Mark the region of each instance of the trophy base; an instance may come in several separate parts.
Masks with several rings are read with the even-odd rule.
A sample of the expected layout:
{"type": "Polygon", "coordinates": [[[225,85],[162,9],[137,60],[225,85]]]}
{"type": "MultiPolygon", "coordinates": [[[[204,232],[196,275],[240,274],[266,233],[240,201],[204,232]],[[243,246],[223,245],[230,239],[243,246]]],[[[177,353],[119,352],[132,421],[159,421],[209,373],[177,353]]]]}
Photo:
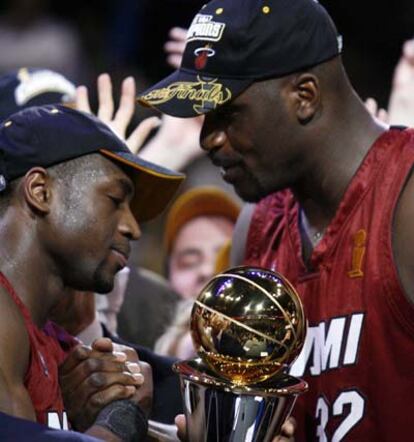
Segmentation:
{"type": "Polygon", "coordinates": [[[180,380],[187,426],[187,439],[191,442],[269,442],[279,432],[282,425],[289,416],[298,395],[307,391],[308,386],[303,380],[283,374],[256,385],[243,386],[234,384],[219,378],[199,359],[178,362],[172,367],[180,376],[180,380]]]}

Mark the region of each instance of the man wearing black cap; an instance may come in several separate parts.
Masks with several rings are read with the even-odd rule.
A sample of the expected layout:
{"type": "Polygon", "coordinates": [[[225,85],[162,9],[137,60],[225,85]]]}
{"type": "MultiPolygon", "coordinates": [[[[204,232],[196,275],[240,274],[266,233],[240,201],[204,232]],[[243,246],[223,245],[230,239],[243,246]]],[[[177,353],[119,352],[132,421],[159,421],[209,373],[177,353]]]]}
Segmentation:
{"type": "MultiPolygon", "coordinates": [[[[140,236],[138,222],[150,219],[163,210],[184,177],[137,158],[109,128],[94,117],[60,106],[45,106],[27,109],[7,119],[0,128],[0,288],[1,303],[0,404],[1,411],[45,423],[65,425],[66,418],[57,376],[58,367],[74,343],[47,320],[49,311],[64,295],[65,288],[88,290],[105,293],[112,289],[115,274],[126,265],[130,248],[129,243],[140,236]]],[[[73,391],[79,389],[78,399],[84,404],[83,413],[75,415],[74,427],[83,430],[95,423],[92,433],[101,437],[126,440],[134,434],[146,434],[146,420],[141,408],[148,399],[145,388],[139,388],[143,381],[142,375],[125,363],[124,355],[113,355],[111,342],[102,340],[91,351],[81,347],[71,361],[73,367],[66,366],[63,376],[73,369],[78,371],[77,379],[83,379],[83,383],[73,385],[73,391]],[[92,358],[100,369],[99,379],[88,376],[97,369],[81,362],[92,358]],[[107,357],[97,356],[107,351],[107,357]]]]}
{"type": "Polygon", "coordinates": [[[238,194],[247,201],[256,202],[245,248],[244,263],[276,269],[289,278],[301,295],[310,324],[304,350],[290,370],[292,374],[302,376],[309,382],[310,391],[299,399],[293,414],[298,419],[297,440],[395,441],[409,438],[411,416],[414,410],[414,357],[414,258],[412,217],[414,213],[414,180],[411,173],[414,163],[414,132],[408,129],[384,126],[371,117],[349,83],[340,58],[342,43],[330,18],[322,6],[314,0],[214,0],[200,10],[189,29],[186,48],[180,69],[139,97],[140,101],[172,115],[186,117],[206,113],[200,141],[215,165],[222,168],[223,178],[234,186],[238,194]]]}

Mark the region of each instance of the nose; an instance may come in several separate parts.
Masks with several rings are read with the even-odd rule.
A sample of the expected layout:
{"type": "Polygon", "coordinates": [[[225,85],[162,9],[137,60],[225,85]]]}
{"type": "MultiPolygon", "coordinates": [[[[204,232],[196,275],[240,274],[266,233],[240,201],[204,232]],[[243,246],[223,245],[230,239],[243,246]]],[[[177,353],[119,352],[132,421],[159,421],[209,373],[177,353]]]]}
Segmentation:
{"type": "Polygon", "coordinates": [[[207,115],[205,118],[202,128],[200,136],[200,144],[203,150],[207,152],[220,149],[224,145],[226,141],[226,136],[225,131],[216,124],[214,119],[207,115]]]}
{"type": "Polygon", "coordinates": [[[141,236],[141,230],[138,223],[133,214],[131,210],[129,205],[126,205],[125,209],[120,220],[119,226],[119,230],[121,234],[127,237],[131,240],[138,240],[141,236]]]}
{"type": "Polygon", "coordinates": [[[198,277],[199,281],[204,283],[211,279],[213,277],[215,269],[214,261],[213,259],[205,258],[201,266],[199,267],[198,272],[198,277]]]}

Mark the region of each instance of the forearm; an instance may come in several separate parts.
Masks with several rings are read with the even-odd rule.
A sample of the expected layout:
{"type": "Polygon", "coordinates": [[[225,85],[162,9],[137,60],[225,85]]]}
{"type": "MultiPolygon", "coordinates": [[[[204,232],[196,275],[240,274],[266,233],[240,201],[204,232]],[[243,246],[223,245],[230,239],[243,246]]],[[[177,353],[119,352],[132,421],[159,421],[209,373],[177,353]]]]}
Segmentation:
{"type": "Polygon", "coordinates": [[[13,382],[7,382],[0,372],[0,411],[10,415],[32,421],[36,421],[36,415],[28,392],[23,383],[13,382]]]}
{"type": "Polygon", "coordinates": [[[128,400],[118,400],[106,406],[99,414],[93,426],[88,431],[93,431],[93,433],[87,433],[98,437],[102,437],[105,441],[108,440],[115,442],[119,441],[128,442],[140,442],[145,440],[148,430],[148,422],[143,412],[138,405],[128,400]],[[112,438],[103,437],[106,432],[112,438]],[[97,434],[100,432],[102,435],[97,434]]]}
{"type": "Polygon", "coordinates": [[[101,439],[107,442],[122,442],[122,440],[116,435],[110,431],[98,425],[94,425],[86,431],[85,434],[92,436],[96,438],[101,439]]]}
{"type": "Polygon", "coordinates": [[[142,150],[139,154],[140,157],[147,161],[154,162],[164,167],[179,171],[183,169],[192,159],[192,153],[184,149],[176,149],[177,145],[173,145],[169,140],[165,140],[154,137],[142,150]]]}

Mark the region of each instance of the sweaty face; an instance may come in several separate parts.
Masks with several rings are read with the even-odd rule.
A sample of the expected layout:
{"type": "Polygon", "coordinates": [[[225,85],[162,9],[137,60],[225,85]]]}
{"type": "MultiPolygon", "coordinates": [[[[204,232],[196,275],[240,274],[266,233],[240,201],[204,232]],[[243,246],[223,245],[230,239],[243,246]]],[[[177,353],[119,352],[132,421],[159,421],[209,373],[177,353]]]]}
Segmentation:
{"type": "Polygon", "coordinates": [[[106,293],[113,289],[115,274],[126,266],[130,251],[130,241],[138,238],[140,234],[138,225],[131,212],[129,204],[133,193],[133,185],[131,180],[120,168],[110,161],[100,156],[94,156],[94,166],[89,170],[82,168],[71,179],[61,183],[56,183],[54,202],[49,216],[48,228],[44,232],[44,239],[54,259],[66,286],[79,290],[87,290],[102,293],[106,293]]]}
{"type": "Polygon", "coordinates": [[[230,240],[234,226],[232,222],[225,218],[212,216],[210,217],[198,217],[191,220],[181,228],[174,242],[169,260],[169,278],[172,288],[182,297],[188,299],[197,297],[200,291],[203,287],[214,274],[215,266],[218,253],[223,246],[230,240]]]}
{"type": "Polygon", "coordinates": [[[233,185],[239,196],[246,201],[254,202],[275,191],[288,186],[292,173],[293,157],[294,153],[291,147],[294,136],[293,121],[290,117],[282,89],[282,80],[271,80],[255,83],[229,104],[207,114],[201,134],[201,145],[208,153],[213,163],[221,168],[223,179],[233,185]]]}

